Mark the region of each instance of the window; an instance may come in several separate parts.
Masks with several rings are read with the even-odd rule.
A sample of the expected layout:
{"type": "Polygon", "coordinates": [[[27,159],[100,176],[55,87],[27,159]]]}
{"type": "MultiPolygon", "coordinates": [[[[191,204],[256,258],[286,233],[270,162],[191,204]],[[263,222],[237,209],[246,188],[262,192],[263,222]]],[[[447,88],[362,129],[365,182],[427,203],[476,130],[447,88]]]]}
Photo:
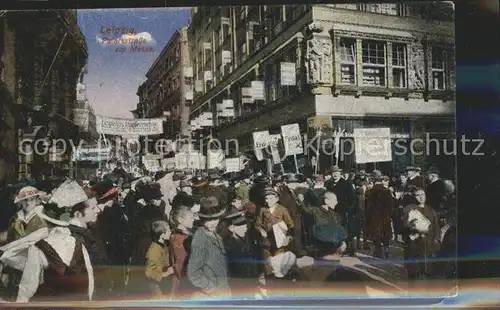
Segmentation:
{"type": "MultiPolygon", "coordinates": [[[[362,11],[373,13],[392,15],[398,16],[404,16],[404,6],[400,4],[392,3],[386,3],[382,4],[359,4],[358,7],[359,10],[362,11]]],[[[345,8],[349,9],[349,6],[345,8]]]]}
{"type": "Polygon", "coordinates": [[[407,88],[407,77],[406,70],[407,62],[406,45],[402,44],[392,44],[392,59],[393,87],[402,88],[407,88]]]}
{"type": "Polygon", "coordinates": [[[341,71],[340,73],[341,83],[345,84],[349,84],[356,85],[356,45],[354,39],[341,39],[340,44],[340,66],[341,71]]]}
{"type": "Polygon", "coordinates": [[[437,47],[433,47],[431,56],[432,66],[432,88],[435,90],[445,90],[447,81],[446,80],[446,62],[445,51],[441,48],[437,47]]]}
{"type": "Polygon", "coordinates": [[[231,25],[226,23],[223,23],[221,27],[222,27],[222,37],[221,44],[222,44],[228,40],[229,38],[230,40],[231,32],[231,25]]]}
{"type": "Polygon", "coordinates": [[[363,85],[372,86],[386,86],[386,68],[385,70],[386,62],[386,55],[385,48],[386,46],[384,42],[370,41],[363,41],[362,46],[362,55],[363,85]]]}

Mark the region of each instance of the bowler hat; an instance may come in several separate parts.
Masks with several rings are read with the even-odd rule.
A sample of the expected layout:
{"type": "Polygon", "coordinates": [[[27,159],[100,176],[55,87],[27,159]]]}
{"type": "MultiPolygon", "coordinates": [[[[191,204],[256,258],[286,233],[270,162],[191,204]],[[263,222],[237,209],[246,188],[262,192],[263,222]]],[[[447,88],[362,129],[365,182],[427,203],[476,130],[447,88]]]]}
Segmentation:
{"type": "Polygon", "coordinates": [[[175,164],[173,163],[167,163],[165,167],[165,172],[168,173],[175,171],[175,164]]]}
{"type": "Polygon", "coordinates": [[[209,196],[211,197],[204,197],[200,199],[200,210],[198,214],[200,218],[210,219],[217,218],[221,216],[225,213],[226,210],[220,206],[219,202],[217,198],[213,196],[209,196]]]}
{"type": "Polygon", "coordinates": [[[337,247],[341,245],[347,238],[348,234],[345,228],[338,224],[334,222],[328,222],[330,223],[318,224],[313,227],[314,237],[318,240],[324,243],[328,243],[333,245],[337,247]]]}

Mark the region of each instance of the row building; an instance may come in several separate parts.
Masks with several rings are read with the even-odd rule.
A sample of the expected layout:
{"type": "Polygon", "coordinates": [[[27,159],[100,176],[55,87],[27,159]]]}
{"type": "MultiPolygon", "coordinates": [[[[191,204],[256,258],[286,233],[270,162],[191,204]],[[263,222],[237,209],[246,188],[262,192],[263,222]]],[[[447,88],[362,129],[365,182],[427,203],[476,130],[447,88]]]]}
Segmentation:
{"type": "MultiPolygon", "coordinates": [[[[164,133],[160,138],[175,140],[189,135],[189,127],[188,129],[191,102],[193,98],[193,93],[191,90],[191,79],[189,51],[187,28],[185,27],[174,32],[172,36],[162,51],[149,69],[146,74],[146,79],[139,87],[137,93],[139,100],[136,110],[131,111],[135,118],[164,118],[164,133]]],[[[150,152],[154,152],[154,144],[150,142],[150,152]]]]}
{"type": "MultiPolygon", "coordinates": [[[[317,128],[314,117],[330,119],[332,128],[346,131],[344,139],[351,139],[354,128],[389,127],[393,137],[404,137],[407,144],[411,139],[430,137],[446,141],[454,137],[455,105],[454,27],[453,4],[445,2],[411,3],[386,4],[320,4],[232,6],[205,6],[192,9],[192,19],[187,32],[189,42],[193,84],[193,99],[190,109],[190,119],[194,120],[209,112],[213,117],[209,133],[221,140],[238,138],[240,152],[253,153],[252,132],[267,130],[272,134],[279,134],[281,125],[298,123],[302,132],[312,136],[317,128]],[[228,114],[220,109],[222,102],[231,102],[232,113],[228,114]]],[[[345,169],[380,169],[388,173],[400,172],[406,166],[412,164],[426,168],[431,165],[437,166],[447,174],[454,173],[453,161],[445,156],[426,156],[420,150],[403,154],[394,154],[392,162],[357,165],[353,154],[337,159],[330,155],[320,154],[320,171],[336,162],[345,169]]],[[[313,153],[299,157],[299,163],[309,162],[313,153]]]]}
{"type": "Polygon", "coordinates": [[[51,176],[67,176],[71,174],[71,147],[63,147],[70,145],[70,140],[77,141],[79,134],[78,126],[73,122],[73,108],[76,101],[76,88],[78,77],[88,58],[86,41],[78,26],[76,10],[44,10],[40,11],[0,11],[0,138],[3,142],[0,146],[0,181],[11,182],[21,178],[45,179],[51,176]],[[51,144],[56,139],[63,139],[66,143],[51,144]],[[36,148],[35,141],[42,141],[36,148]]]}

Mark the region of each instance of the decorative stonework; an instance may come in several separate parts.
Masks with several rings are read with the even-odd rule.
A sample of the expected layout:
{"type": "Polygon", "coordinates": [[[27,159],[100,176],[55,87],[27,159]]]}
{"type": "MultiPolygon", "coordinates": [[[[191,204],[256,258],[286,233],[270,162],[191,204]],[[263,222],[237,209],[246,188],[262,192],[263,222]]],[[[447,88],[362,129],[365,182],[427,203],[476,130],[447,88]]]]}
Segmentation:
{"type": "Polygon", "coordinates": [[[319,37],[315,36],[307,41],[306,60],[307,73],[306,75],[308,84],[316,85],[319,84],[333,84],[333,64],[332,43],[329,37],[319,37]]]}
{"type": "Polygon", "coordinates": [[[425,54],[423,45],[419,42],[414,42],[416,43],[411,44],[410,58],[411,60],[409,68],[409,83],[411,89],[419,90],[423,90],[425,87],[425,54]]]}

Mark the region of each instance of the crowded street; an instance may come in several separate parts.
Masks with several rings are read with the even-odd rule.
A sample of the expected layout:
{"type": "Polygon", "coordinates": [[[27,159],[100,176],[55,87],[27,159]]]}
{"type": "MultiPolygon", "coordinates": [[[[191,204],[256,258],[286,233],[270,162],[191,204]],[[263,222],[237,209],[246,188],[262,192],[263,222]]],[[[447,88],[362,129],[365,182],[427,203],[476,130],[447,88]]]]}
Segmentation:
{"type": "Polygon", "coordinates": [[[165,301],[271,300],[292,298],[380,298],[453,296],[456,292],[456,260],[457,198],[456,154],[473,145],[457,145],[455,131],[454,3],[431,1],[427,3],[254,5],[109,10],[73,9],[30,11],[0,10],[0,242],[0,303],[161,300],[165,301]]]}

